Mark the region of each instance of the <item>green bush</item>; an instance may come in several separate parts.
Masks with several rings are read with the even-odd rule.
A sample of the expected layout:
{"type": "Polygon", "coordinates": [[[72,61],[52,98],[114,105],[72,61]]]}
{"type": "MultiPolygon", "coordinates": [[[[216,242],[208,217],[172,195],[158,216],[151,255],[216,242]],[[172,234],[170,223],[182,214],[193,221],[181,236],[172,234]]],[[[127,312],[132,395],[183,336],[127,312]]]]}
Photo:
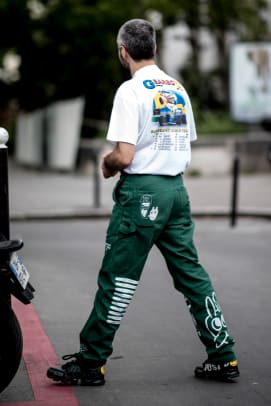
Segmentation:
{"type": "Polygon", "coordinates": [[[232,120],[227,112],[217,112],[207,111],[198,115],[195,111],[195,117],[198,135],[225,135],[245,133],[247,129],[247,126],[243,124],[237,123],[232,120]]]}

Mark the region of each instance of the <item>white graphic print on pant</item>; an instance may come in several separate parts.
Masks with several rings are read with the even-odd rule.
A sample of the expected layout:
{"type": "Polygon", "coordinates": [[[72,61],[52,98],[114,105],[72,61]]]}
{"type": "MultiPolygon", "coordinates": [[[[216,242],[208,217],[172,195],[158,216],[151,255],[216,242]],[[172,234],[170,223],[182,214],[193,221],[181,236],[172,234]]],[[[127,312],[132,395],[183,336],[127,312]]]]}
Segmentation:
{"type": "Polygon", "coordinates": [[[127,309],[134,295],[138,283],[139,282],[128,278],[115,277],[115,287],[112,299],[107,316],[107,323],[116,324],[120,324],[121,321],[126,312],[127,309]]]}
{"type": "Polygon", "coordinates": [[[216,348],[220,348],[222,345],[230,343],[228,341],[229,335],[227,331],[227,327],[219,305],[216,298],[215,292],[213,292],[212,297],[208,296],[205,299],[205,303],[208,315],[205,320],[205,324],[207,328],[212,335],[216,344],[216,348]]]}
{"type": "Polygon", "coordinates": [[[157,206],[155,207],[151,207],[152,203],[152,196],[148,194],[146,194],[141,196],[140,205],[140,212],[142,217],[146,219],[153,221],[155,220],[159,212],[159,210],[157,206]]]}

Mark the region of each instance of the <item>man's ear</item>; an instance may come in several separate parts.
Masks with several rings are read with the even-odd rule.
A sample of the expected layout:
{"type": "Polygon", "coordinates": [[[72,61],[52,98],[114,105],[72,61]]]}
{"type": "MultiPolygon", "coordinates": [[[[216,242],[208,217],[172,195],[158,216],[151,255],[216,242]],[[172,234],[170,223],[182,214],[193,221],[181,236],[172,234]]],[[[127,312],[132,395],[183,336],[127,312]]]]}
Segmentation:
{"type": "Polygon", "coordinates": [[[127,59],[128,52],[127,51],[125,47],[121,46],[120,50],[122,58],[125,60],[127,59]]]}
{"type": "Polygon", "coordinates": [[[124,57],[124,53],[125,49],[122,45],[119,47],[119,52],[122,58],[124,57]]]}

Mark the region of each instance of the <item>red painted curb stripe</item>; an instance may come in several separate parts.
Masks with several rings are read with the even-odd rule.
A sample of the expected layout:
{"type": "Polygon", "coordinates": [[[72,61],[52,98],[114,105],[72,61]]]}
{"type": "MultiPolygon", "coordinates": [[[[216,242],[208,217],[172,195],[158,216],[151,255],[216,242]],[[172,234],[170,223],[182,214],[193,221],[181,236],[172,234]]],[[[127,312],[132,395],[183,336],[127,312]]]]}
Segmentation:
{"type": "Polygon", "coordinates": [[[1,403],[1,406],[55,406],[58,404],[68,406],[79,406],[78,400],[75,396],[71,387],[63,387],[55,385],[46,377],[46,372],[49,366],[58,364],[58,359],[47,335],[32,304],[26,306],[16,300],[13,300],[13,308],[20,322],[22,331],[24,344],[23,349],[23,356],[25,364],[29,377],[35,400],[26,402],[1,403]]]}

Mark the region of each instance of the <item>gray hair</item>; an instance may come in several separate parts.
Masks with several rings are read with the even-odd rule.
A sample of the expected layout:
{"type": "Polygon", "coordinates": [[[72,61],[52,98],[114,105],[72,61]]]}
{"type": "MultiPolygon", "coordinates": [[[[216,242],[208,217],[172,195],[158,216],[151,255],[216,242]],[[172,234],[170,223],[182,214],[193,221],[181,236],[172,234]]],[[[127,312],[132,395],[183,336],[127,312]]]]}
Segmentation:
{"type": "Polygon", "coordinates": [[[117,46],[124,46],[131,57],[136,61],[146,60],[153,59],[155,54],[156,46],[156,35],[154,26],[149,22],[145,20],[141,19],[132,19],[123,24],[120,28],[117,37],[117,46]]]}

